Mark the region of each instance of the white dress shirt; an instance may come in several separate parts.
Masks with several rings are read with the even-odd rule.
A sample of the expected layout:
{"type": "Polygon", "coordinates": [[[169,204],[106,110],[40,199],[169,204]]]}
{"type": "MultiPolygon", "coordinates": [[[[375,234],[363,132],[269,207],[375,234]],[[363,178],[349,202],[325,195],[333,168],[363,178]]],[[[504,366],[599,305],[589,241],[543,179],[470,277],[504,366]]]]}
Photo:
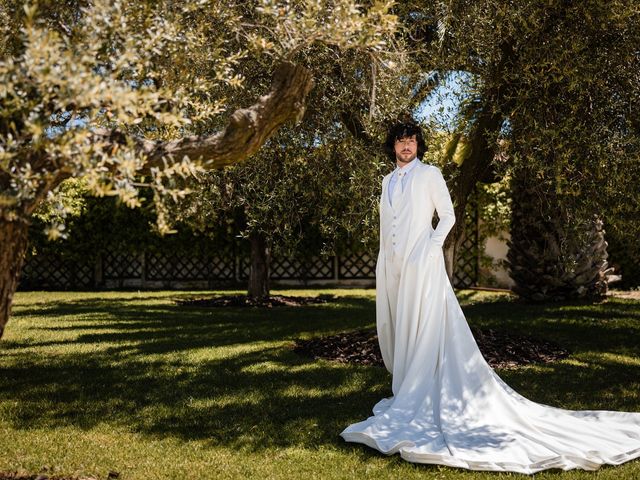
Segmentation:
{"type": "Polygon", "coordinates": [[[401,188],[403,192],[410,174],[413,169],[419,161],[417,157],[403,167],[396,167],[390,179],[388,191],[389,193],[389,204],[392,205],[392,200],[393,192],[398,180],[399,176],[398,174],[401,172],[403,173],[401,181],[401,188]]]}

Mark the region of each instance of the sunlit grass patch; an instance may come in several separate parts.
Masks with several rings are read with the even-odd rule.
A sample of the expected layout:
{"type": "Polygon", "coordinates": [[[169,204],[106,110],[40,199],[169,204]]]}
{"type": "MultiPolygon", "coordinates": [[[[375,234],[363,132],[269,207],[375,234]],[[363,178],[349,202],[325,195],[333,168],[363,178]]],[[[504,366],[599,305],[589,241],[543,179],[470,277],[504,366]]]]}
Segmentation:
{"type": "MultiPolygon", "coordinates": [[[[94,475],[104,479],[109,471],[118,471],[123,479],[314,478],[433,478],[444,479],[525,478],[519,475],[470,472],[445,467],[408,464],[395,456],[387,457],[360,445],[346,444],[338,435],[346,425],[365,418],[379,398],[390,395],[390,376],[383,368],[348,365],[301,357],[291,350],[295,339],[375,327],[374,290],[278,290],[283,295],[336,294],[336,302],[300,307],[212,309],[176,306],[175,299],[202,296],[208,292],[21,292],[17,296],[13,315],[0,348],[0,471],[19,470],[35,473],[48,466],[47,474],[94,475]]],[[[560,407],[640,411],[640,301],[611,299],[599,304],[573,303],[533,306],[521,304],[508,294],[462,290],[458,294],[470,324],[545,338],[569,347],[573,354],[563,361],[498,372],[511,386],[533,400],[560,407]]],[[[618,467],[601,469],[598,479],[631,479],[640,477],[639,461],[618,467]]],[[[593,473],[576,471],[538,473],[535,478],[592,479],[593,473]]]]}

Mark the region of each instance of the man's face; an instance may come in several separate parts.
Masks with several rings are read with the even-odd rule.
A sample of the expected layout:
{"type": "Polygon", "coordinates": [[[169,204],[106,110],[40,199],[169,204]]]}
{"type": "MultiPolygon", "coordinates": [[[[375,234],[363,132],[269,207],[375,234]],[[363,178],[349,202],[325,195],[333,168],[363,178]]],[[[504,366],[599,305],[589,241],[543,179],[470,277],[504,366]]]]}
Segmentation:
{"type": "Polygon", "coordinates": [[[404,137],[395,141],[395,146],[394,146],[397,163],[401,166],[410,162],[416,157],[417,153],[418,146],[417,142],[416,135],[413,135],[409,137],[404,137]]]}

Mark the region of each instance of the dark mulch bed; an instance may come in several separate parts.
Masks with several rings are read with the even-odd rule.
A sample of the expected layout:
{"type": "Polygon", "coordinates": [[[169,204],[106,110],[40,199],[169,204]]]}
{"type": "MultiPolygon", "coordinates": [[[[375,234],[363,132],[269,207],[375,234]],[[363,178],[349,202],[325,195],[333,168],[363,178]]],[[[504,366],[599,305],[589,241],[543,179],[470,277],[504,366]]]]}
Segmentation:
{"type": "Polygon", "coordinates": [[[225,295],[202,298],[182,300],[176,300],[176,304],[183,306],[212,307],[260,307],[267,308],[284,306],[293,307],[328,303],[336,300],[335,296],[331,294],[323,294],[313,297],[274,295],[260,299],[254,299],[244,295],[225,295]]]}
{"type": "MultiPolygon", "coordinates": [[[[484,357],[493,368],[510,368],[535,363],[545,363],[565,358],[569,355],[569,351],[552,342],[531,337],[515,335],[490,329],[481,329],[472,327],[473,334],[484,357]]],[[[294,351],[304,356],[327,359],[343,363],[383,366],[376,333],[371,330],[362,330],[330,336],[296,341],[294,351]]]]}

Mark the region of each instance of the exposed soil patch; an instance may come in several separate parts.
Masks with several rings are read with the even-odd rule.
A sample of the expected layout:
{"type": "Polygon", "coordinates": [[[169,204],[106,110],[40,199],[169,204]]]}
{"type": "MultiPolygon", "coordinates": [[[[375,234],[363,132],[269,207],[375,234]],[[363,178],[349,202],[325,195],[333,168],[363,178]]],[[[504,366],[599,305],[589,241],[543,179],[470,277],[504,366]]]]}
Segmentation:
{"type": "Polygon", "coordinates": [[[267,308],[284,306],[291,307],[295,307],[318,304],[325,304],[336,300],[336,296],[329,294],[322,294],[315,297],[274,295],[260,299],[254,299],[244,295],[233,295],[215,296],[204,298],[181,300],[176,300],[176,304],[183,306],[212,307],[258,307],[267,308]]]}
{"type": "MultiPolygon", "coordinates": [[[[490,329],[481,329],[472,327],[473,334],[484,357],[493,368],[514,368],[518,366],[536,363],[546,363],[568,357],[570,351],[552,342],[531,337],[515,335],[490,329]]],[[[304,356],[327,359],[343,363],[383,366],[383,364],[376,333],[372,330],[361,330],[337,335],[296,341],[294,351],[304,356]]]]}

